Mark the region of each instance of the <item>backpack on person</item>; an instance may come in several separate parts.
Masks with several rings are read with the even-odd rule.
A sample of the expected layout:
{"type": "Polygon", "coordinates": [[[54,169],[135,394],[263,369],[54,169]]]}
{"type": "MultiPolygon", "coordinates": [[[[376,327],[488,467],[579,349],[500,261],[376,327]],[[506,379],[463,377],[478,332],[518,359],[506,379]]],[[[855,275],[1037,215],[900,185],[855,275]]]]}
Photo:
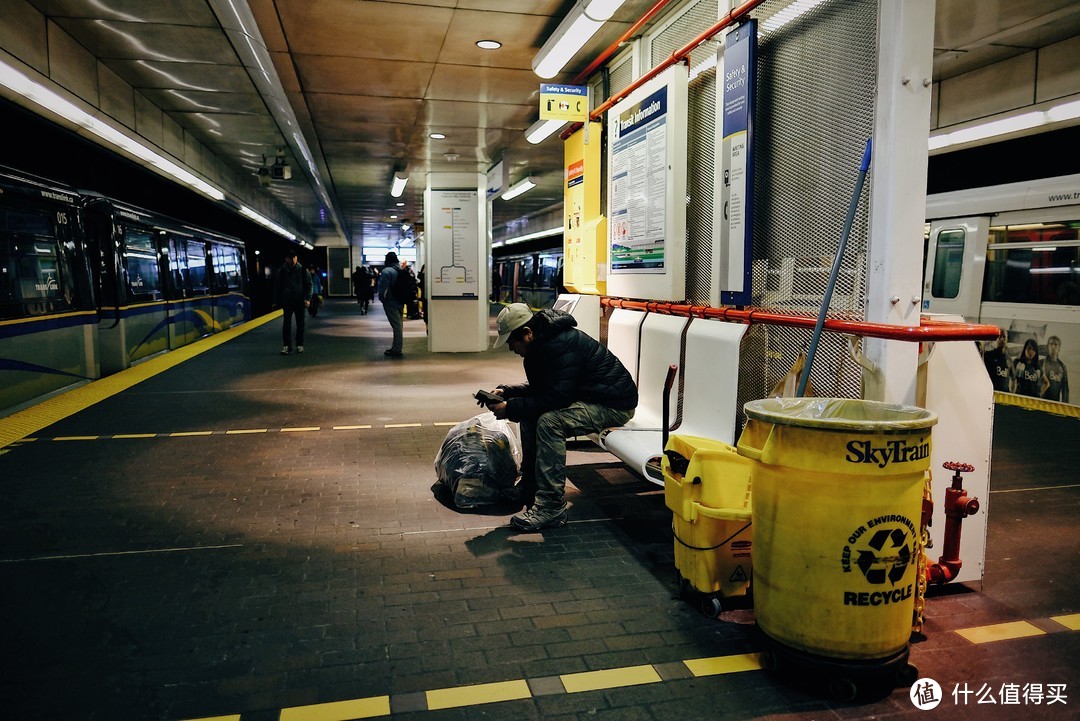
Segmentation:
{"type": "Polygon", "coordinates": [[[406,269],[398,268],[396,271],[396,276],[390,289],[391,296],[399,303],[404,305],[411,301],[415,300],[418,287],[415,276],[406,269]]]}

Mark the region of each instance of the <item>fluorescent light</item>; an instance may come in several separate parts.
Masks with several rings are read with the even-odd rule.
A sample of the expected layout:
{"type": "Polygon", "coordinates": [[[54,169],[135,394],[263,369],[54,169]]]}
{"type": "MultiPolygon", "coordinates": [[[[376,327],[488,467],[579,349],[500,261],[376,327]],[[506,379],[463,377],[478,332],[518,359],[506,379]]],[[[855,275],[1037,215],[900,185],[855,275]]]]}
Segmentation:
{"type": "Polygon", "coordinates": [[[552,119],[548,120],[542,119],[537,121],[526,130],[526,140],[532,144],[538,144],[554,133],[566,124],[565,120],[552,119]]]}
{"type": "Polygon", "coordinates": [[[277,233],[290,240],[296,240],[296,235],[270,220],[264,216],[249,208],[241,205],[239,209],[239,213],[259,224],[277,233]]]}
{"type": "Polygon", "coordinates": [[[0,84],[52,113],[78,125],[114,147],[121,150],[215,200],[224,200],[225,196],[222,191],[199,178],[184,168],[117,130],[5,63],[0,61],[0,84]]]}
{"type": "Polygon", "coordinates": [[[557,227],[510,238],[502,241],[497,241],[492,243],[492,247],[499,247],[505,245],[509,245],[524,242],[530,240],[562,234],[564,230],[561,225],[557,227]]]}
{"type": "Polygon", "coordinates": [[[957,145],[985,140],[1000,136],[1073,120],[1080,118],[1080,100],[1073,100],[1040,110],[1030,111],[1008,117],[1004,117],[953,131],[931,135],[929,139],[929,149],[933,151],[957,145]]]}
{"type": "Polygon", "coordinates": [[[408,180],[407,176],[403,178],[399,176],[395,173],[391,190],[391,195],[394,197],[400,197],[403,193],[408,180]]]}
{"type": "Polygon", "coordinates": [[[532,177],[526,177],[506,190],[501,197],[504,200],[510,200],[536,187],[536,183],[534,182],[532,177]]]}
{"type": "Polygon", "coordinates": [[[544,44],[533,60],[532,66],[534,71],[539,77],[547,79],[556,76],[565,66],[623,3],[623,0],[579,0],[544,44]]]}

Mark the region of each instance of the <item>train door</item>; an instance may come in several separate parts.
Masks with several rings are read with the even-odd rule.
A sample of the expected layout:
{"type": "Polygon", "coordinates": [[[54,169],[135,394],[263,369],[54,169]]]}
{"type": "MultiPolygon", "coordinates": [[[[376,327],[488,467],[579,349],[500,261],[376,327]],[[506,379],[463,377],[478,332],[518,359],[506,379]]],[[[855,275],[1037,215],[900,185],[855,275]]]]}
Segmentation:
{"type": "Polygon", "coordinates": [[[976,320],[979,316],[987,241],[989,230],[989,218],[982,216],[931,221],[926,253],[923,294],[923,310],[930,313],[957,314],[969,320],[976,320]]]}

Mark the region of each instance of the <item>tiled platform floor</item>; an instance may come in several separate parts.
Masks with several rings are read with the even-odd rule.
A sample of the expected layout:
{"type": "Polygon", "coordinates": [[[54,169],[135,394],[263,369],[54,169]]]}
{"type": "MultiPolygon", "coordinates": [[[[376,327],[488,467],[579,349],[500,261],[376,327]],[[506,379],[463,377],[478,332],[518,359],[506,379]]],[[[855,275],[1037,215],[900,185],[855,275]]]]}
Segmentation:
{"type": "MultiPolygon", "coordinates": [[[[571,524],[536,536],[511,533],[504,515],[460,514],[433,500],[433,460],[449,426],[475,412],[470,392],[521,376],[519,359],[504,350],[475,354],[429,354],[421,321],[407,322],[404,361],[383,359],[389,329],[379,307],[361,317],[352,303],[334,300],[310,323],[305,356],[280,357],[279,321],[271,321],[0,451],[0,609],[3,613],[0,718],[24,720],[344,719],[387,716],[400,720],[499,719],[617,720],[901,718],[919,716],[905,689],[864,693],[850,703],[833,702],[820,678],[781,676],[758,669],[752,609],[738,607],[710,620],[678,596],[670,522],[660,488],[640,480],[611,456],[586,443],[571,450],[571,524]]],[[[911,661],[943,687],[944,700],[933,713],[953,719],[1075,719],[1080,701],[1077,573],[1080,421],[999,406],[996,428],[986,573],[982,588],[951,587],[929,599],[925,637],[912,644],[911,661]],[[1008,698],[1012,687],[1064,685],[1065,703],[1008,698]],[[974,642],[959,631],[1009,622],[1029,623],[1004,629],[1035,635],[974,642]],[[951,691],[993,689],[994,705],[974,693],[957,704],[951,691]]]]}

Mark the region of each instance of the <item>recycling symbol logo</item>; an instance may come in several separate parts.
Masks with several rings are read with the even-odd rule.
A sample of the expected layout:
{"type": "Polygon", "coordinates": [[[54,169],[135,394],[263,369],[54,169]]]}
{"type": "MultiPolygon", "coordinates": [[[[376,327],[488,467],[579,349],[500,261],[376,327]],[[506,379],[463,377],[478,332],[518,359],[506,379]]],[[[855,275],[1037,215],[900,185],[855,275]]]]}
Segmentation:
{"type": "Polygon", "coordinates": [[[907,543],[907,533],[901,529],[884,529],[876,531],[868,542],[871,550],[859,549],[856,564],[870,584],[884,584],[887,580],[894,586],[904,575],[906,569],[911,560],[911,551],[907,543]]]}

